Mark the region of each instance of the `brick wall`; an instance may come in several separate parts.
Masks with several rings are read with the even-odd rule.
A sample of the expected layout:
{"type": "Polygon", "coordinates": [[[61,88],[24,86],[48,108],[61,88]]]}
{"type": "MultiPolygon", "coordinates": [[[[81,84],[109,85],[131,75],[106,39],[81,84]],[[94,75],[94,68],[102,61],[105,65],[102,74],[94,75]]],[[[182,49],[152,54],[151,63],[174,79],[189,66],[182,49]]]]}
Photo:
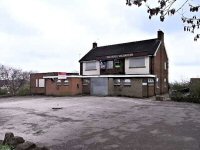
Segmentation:
{"type": "MultiPolygon", "coordinates": [[[[114,96],[122,96],[139,97],[143,97],[142,86],[142,79],[140,78],[131,78],[131,85],[123,85],[123,83],[122,83],[119,85],[114,85],[114,78],[109,78],[109,95],[114,96]]],[[[122,82],[124,78],[121,78],[121,80],[122,82]]]]}
{"type": "Polygon", "coordinates": [[[163,94],[168,93],[169,86],[168,83],[168,59],[165,47],[164,40],[164,33],[160,32],[162,33],[158,33],[158,38],[162,41],[160,47],[156,53],[156,56],[151,57],[151,63],[149,64],[153,65],[149,68],[151,68],[151,73],[156,75],[158,79],[158,82],[155,89],[156,89],[156,94],[163,94]],[[165,70],[165,62],[167,67],[165,70]],[[165,81],[166,78],[166,83],[165,81]]]}
{"type": "Polygon", "coordinates": [[[43,87],[36,87],[36,79],[39,80],[39,79],[43,79],[43,76],[46,74],[44,73],[34,73],[36,74],[31,74],[30,77],[30,86],[31,94],[45,94],[45,88],[43,87]]]}
{"type": "Polygon", "coordinates": [[[72,96],[73,95],[77,95],[82,94],[82,83],[80,78],[68,78],[69,83],[68,85],[64,85],[64,80],[61,80],[61,85],[58,85],[57,82],[58,79],[53,80],[51,79],[46,79],[46,95],[62,96],[66,96],[68,95],[72,96]]]}

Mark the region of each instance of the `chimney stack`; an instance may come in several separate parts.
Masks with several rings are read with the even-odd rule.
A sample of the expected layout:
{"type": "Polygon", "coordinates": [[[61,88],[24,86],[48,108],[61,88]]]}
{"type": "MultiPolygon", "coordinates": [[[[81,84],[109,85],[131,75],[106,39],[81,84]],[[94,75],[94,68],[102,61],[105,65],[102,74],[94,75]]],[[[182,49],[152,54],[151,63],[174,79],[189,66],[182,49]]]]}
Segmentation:
{"type": "Polygon", "coordinates": [[[93,49],[97,47],[97,43],[95,41],[93,44],[93,49]]]}
{"type": "Polygon", "coordinates": [[[164,35],[163,31],[159,30],[158,29],[157,35],[159,40],[164,41],[164,35]]]}

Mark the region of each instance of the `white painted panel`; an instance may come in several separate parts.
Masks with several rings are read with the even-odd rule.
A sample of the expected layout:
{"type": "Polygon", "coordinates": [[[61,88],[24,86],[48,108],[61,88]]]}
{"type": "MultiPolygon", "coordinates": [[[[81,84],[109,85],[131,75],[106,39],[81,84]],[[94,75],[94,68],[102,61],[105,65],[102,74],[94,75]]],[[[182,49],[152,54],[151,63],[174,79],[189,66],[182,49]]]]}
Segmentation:
{"type": "Polygon", "coordinates": [[[35,84],[36,86],[34,87],[38,87],[38,80],[37,78],[35,84]]]}
{"type": "Polygon", "coordinates": [[[96,65],[96,69],[94,70],[86,70],[86,63],[88,62],[83,62],[83,75],[100,75],[100,65],[99,61],[94,61],[94,62],[96,65]]]}
{"type": "Polygon", "coordinates": [[[39,87],[45,87],[45,79],[39,79],[39,87]]]}
{"type": "MultiPolygon", "coordinates": [[[[130,68],[129,65],[129,58],[126,58],[125,61],[125,74],[149,74],[149,57],[145,57],[145,67],[141,68],[130,68]]],[[[130,58],[132,58],[131,56],[130,58]]]]}

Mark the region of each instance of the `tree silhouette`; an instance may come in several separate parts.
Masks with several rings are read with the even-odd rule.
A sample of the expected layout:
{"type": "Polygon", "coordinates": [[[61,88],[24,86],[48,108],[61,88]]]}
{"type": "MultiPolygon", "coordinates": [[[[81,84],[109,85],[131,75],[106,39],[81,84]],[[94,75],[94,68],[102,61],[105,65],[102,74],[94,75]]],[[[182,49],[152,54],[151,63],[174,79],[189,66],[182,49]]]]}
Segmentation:
{"type": "Polygon", "coordinates": [[[147,8],[147,12],[149,15],[149,19],[152,19],[152,17],[157,16],[159,17],[161,22],[165,21],[165,18],[168,16],[172,16],[176,14],[179,14],[184,25],[184,31],[194,33],[196,33],[194,37],[194,41],[196,41],[200,38],[200,34],[196,32],[198,32],[200,28],[200,18],[199,14],[200,10],[200,6],[199,4],[195,4],[194,0],[159,0],[152,2],[153,1],[149,2],[152,4],[153,2],[155,5],[153,8],[149,3],[148,5],[148,0],[126,0],[126,5],[130,6],[134,5],[139,7],[145,5],[147,8]]]}

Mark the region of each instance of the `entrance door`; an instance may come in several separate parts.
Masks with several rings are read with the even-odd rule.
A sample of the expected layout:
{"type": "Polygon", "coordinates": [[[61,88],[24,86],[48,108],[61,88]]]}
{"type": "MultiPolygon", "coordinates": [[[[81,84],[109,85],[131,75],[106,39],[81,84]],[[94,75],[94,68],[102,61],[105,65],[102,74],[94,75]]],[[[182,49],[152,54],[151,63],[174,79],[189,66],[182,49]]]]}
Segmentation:
{"type": "Polygon", "coordinates": [[[91,95],[104,96],[108,95],[108,78],[91,78],[91,83],[90,90],[91,94],[90,92],[91,95]]]}

